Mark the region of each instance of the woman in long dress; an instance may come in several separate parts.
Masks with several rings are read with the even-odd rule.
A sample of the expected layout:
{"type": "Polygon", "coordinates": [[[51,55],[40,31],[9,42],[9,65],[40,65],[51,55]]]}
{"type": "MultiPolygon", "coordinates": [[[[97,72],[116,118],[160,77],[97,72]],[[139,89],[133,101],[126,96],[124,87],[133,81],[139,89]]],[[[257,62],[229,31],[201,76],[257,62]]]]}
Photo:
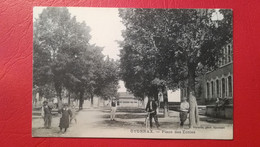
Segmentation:
{"type": "Polygon", "coordinates": [[[67,130],[68,127],[69,129],[70,117],[72,116],[72,112],[71,111],[68,107],[68,104],[64,104],[64,107],[59,111],[61,114],[62,115],[60,119],[60,123],[59,125],[61,133],[63,128],[64,128],[64,132],[68,131],[67,130]]]}

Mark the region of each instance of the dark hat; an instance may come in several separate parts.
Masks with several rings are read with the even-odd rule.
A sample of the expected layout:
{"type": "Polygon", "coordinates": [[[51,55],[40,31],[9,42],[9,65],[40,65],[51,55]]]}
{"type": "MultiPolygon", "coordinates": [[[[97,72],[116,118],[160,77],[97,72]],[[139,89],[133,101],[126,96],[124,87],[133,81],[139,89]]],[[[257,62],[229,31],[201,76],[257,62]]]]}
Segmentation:
{"type": "Polygon", "coordinates": [[[45,101],[43,101],[43,104],[47,104],[48,103],[45,99],[45,101]]]}

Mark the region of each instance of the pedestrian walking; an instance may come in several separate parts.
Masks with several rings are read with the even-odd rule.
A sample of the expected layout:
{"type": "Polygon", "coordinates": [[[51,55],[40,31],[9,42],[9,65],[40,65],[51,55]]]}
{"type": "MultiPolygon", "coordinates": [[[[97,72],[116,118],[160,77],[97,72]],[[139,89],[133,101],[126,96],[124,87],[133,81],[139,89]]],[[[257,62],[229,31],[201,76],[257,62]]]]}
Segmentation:
{"type": "Polygon", "coordinates": [[[111,113],[110,118],[111,120],[115,120],[115,116],[117,108],[117,102],[115,97],[113,97],[110,104],[111,106],[111,113]]]}
{"type": "Polygon", "coordinates": [[[150,97],[146,106],[146,111],[147,111],[149,115],[150,125],[151,130],[153,126],[152,125],[152,118],[154,118],[155,123],[157,127],[158,128],[159,128],[159,124],[157,114],[157,107],[158,107],[153,97],[150,97]]]}
{"type": "Polygon", "coordinates": [[[43,116],[44,122],[44,128],[49,129],[50,129],[52,120],[52,115],[51,110],[52,112],[52,107],[49,106],[47,101],[44,101],[43,104],[41,114],[42,118],[43,116]]]}
{"type": "Polygon", "coordinates": [[[189,102],[188,104],[187,99],[185,96],[182,100],[181,104],[180,105],[180,116],[179,114],[180,118],[180,126],[182,127],[183,126],[185,121],[186,121],[189,110],[189,102]]]}
{"type": "Polygon", "coordinates": [[[72,123],[72,120],[76,121],[74,122],[77,123],[76,112],[76,107],[74,102],[73,100],[71,107],[71,109],[72,115],[70,119],[70,123],[72,123]]]}
{"type": "Polygon", "coordinates": [[[65,133],[67,130],[68,127],[69,129],[70,117],[72,116],[72,112],[71,111],[68,107],[68,105],[66,102],[61,110],[59,110],[59,113],[61,113],[60,123],[59,125],[61,133],[63,128],[65,133]]]}

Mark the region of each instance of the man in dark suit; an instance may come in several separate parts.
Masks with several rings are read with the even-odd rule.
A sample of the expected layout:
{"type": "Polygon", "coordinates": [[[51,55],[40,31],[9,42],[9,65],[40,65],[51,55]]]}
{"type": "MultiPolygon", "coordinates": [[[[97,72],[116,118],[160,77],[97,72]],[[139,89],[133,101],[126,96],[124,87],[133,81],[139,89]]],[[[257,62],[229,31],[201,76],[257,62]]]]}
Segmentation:
{"type": "Polygon", "coordinates": [[[152,118],[154,118],[156,126],[157,126],[158,129],[159,127],[158,119],[157,114],[157,110],[156,112],[157,108],[157,105],[153,97],[151,97],[148,102],[146,106],[146,111],[149,113],[150,127],[152,130],[152,118]]]}
{"type": "Polygon", "coordinates": [[[48,102],[46,101],[43,102],[42,110],[41,114],[44,120],[44,127],[48,129],[50,129],[52,120],[52,107],[48,105],[48,102]]]}

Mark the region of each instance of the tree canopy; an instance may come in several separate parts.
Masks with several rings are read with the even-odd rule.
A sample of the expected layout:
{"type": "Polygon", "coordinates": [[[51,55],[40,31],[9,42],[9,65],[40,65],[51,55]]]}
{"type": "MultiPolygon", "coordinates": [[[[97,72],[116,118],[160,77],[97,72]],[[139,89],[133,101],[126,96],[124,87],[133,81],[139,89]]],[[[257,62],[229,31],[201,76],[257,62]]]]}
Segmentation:
{"type": "Polygon", "coordinates": [[[64,89],[79,95],[81,108],[83,103],[83,97],[85,92],[90,95],[93,100],[93,95],[111,96],[116,92],[118,83],[117,72],[117,62],[109,59],[105,60],[105,56],[101,53],[103,48],[88,43],[91,38],[90,31],[92,30],[87,26],[86,22],[78,22],[75,16],[72,17],[68,9],[66,8],[54,8],[48,7],[42,11],[38,18],[34,22],[34,36],[33,45],[34,49],[33,64],[33,85],[40,88],[49,85],[55,88],[56,94],[61,102],[62,97],[61,94],[64,89]],[[112,85],[108,88],[115,92],[113,93],[100,92],[102,91],[107,91],[108,85],[112,85]],[[109,74],[109,80],[106,79],[106,84],[102,83],[104,79],[109,74]],[[110,73],[111,71],[115,72],[110,73]]]}
{"type": "MultiPolygon", "coordinates": [[[[121,44],[122,48],[121,53],[121,71],[122,77],[125,82],[126,87],[136,95],[147,94],[156,90],[160,84],[172,89],[174,89],[184,85],[188,87],[189,92],[195,91],[195,78],[209,70],[211,70],[217,67],[217,63],[222,54],[221,47],[232,40],[232,10],[222,10],[218,11],[223,15],[223,20],[212,20],[212,15],[217,11],[213,9],[120,9],[119,12],[126,29],[123,33],[124,40],[121,44]]],[[[190,97],[189,101],[192,109],[190,114],[191,126],[195,125],[198,115],[196,99],[192,99],[195,97],[190,97]]]]}

